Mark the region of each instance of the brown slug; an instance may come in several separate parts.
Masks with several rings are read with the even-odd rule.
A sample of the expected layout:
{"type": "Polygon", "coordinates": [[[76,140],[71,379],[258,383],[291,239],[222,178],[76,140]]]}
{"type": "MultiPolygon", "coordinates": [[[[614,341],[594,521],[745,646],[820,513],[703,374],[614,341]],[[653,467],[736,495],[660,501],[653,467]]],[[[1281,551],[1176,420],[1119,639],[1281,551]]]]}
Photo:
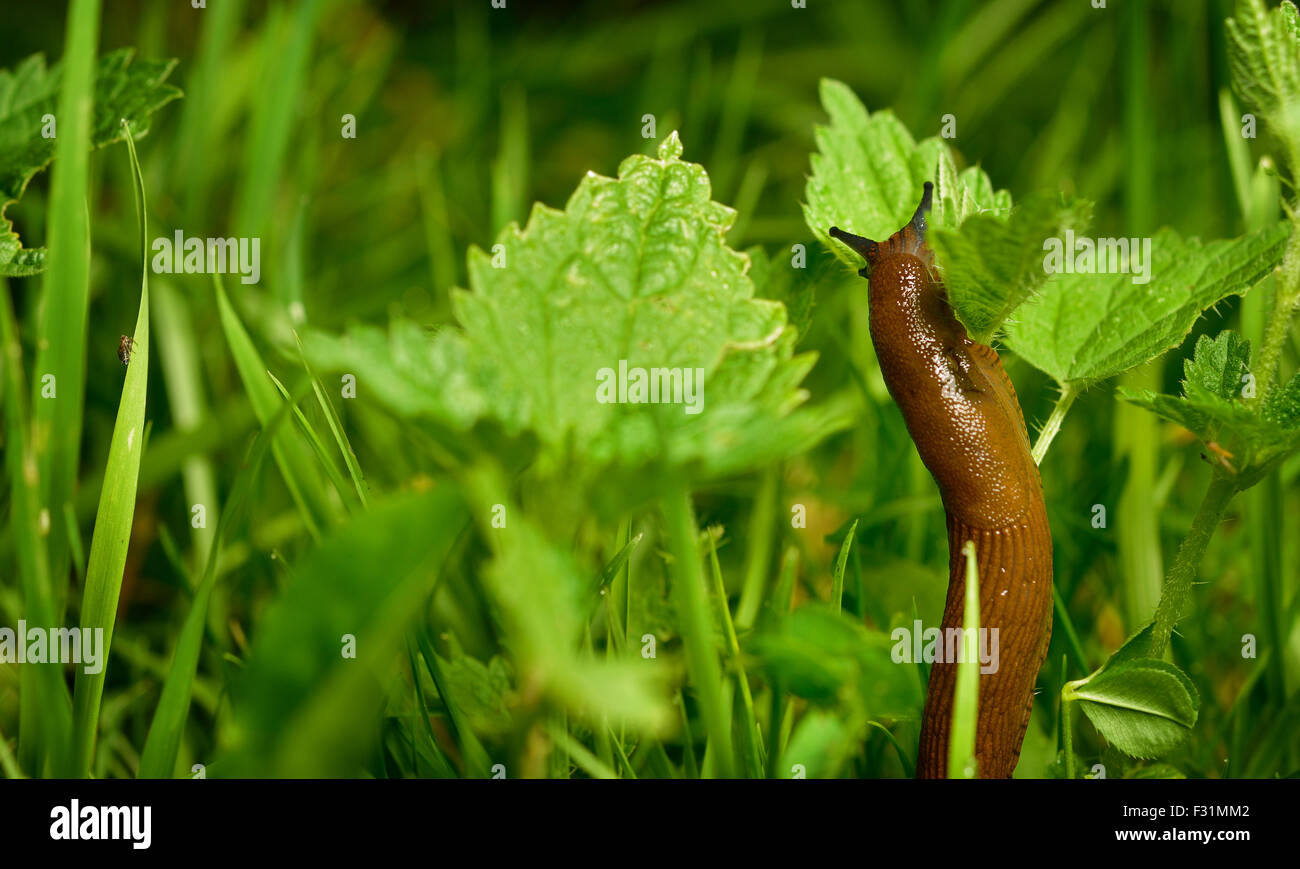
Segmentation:
{"type": "MultiPolygon", "coordinates": [[[[962,545],[973,540],[977,555],[981,628],[997,629],[997,670],[979,675],[976,759],[981,778],[1007,778],[1015,768],[1030,714],[1036,677],[1047,652],[1052,617],[1052,546],[1039,471],[1033,459],[1024,418],[1013,386],[993,348],[971,340],[951,309],[926,240],[926,216],[930,209],[933,186],[929,181],[912,221],[881,244],[832,227],[829,233],[867,260],[869,328],[885,383],[899,407],[921,458],[937,483],[947,515],[949,554],[949,583],[942,623],[945,650],[948,629],[962,627],[965,573],[962,545]]],[[[931,669],[917,760],[917,778],[938,778],[946,776],[956,670],[955,660],[939,654],[931,669]]]]}

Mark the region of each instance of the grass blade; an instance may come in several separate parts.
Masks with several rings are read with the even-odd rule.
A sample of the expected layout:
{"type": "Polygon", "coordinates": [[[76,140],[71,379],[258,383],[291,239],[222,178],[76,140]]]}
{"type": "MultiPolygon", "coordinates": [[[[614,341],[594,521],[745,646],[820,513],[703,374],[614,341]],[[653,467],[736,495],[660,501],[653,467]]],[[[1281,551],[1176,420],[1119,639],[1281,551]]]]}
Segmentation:
{"type": "Polygon", "coordinates": [[[975,745],[978,710],[979,652],[978,632],[979,628],[979,577],[974,543],[970,540],[962,547],[966,560],[966,574],[961,657],[954,690],[953,718],[950,736],[948,773],[950,778],[975,778],[978,772],[975,755],[975,745]]]}
{"type": "MultiPolygon", "coordinates": [[[[88,561],[86,583],[82,598],[81,627],[102,631],[104,655],[108,657],[134,515],[139,466],[143,449],[149,354],[149,320],[147,222],[144,185],[133,140],[127,128],[126,139],[132,167],[140,236],[141,274],[141,299],[130,360],[128,365],[111,442],[88,561]]],[[[70,772],[84,777],[91,772],[106,666],[95,674],[77,671],[73,698],[74,738],[70,772]]]]}
{"type": "MultiPolygon", "coordinates": [[[[11,484],[11,521],[14,531],[25,616],[35,624],[53,626],[55,622],[51,600],[48,553],[39,530],[39,471],[30,440],[21,351],[6,281],[0,280],[0,351],[3,355],[3,383],[5,423],[5,451],[11,484]]],[[[68,694],[58,667],[27,665],[20,668],[20,744],[28,749],[23,764],[35,775],[44,768],[46,757],[66,750],[71,731],[71,710],[68,694]],[[32,731],[28,731],[29,721],[37,722],[32,731]]]]}
{"type": "MultiPolygon", "coordinates": [[[[310,533],[319,540],[322,527],[336,516],[326,499],[322,480],[311,463],[310,448],[289,428],[278,433],[272,448],[277,465],[310,533]]],[[[219,274],[213,275],[223,330],[242,382],[259,421],[264,426],[273,418],[283,400],[266,375],[268,370],[227,296],[219,274]]]]}

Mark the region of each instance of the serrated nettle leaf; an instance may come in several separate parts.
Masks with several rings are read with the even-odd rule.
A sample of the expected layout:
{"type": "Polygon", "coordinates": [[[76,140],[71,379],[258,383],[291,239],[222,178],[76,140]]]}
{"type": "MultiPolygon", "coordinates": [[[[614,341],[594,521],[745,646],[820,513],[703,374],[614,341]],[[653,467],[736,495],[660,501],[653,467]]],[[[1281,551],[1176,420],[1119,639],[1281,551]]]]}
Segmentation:
{"type": "Polygon", "coordinates": [[[1203,335],[1198,339],[1193,357],[1184,362],[1183,396],[1175,396],[1143,391],[1119,390],[1119,396],[1191,431],[1215,453],[1214,461],[1235,474],[1254,477],[1252,466],[1266,463],[1282,453],[1300,446],[1300,387],[1292,383],[1274,392],[1261,407],[1250,402],[1253,393],[1248,394],[1250,345],[1235,332],[1226,330],[1213,339],[1203,335]]]}
{"type": "Polygon", "coordinates": [[[1091,203],[1054,194],[1036,194],[1026,198],[1004,219],[993,213],[973,215],[954,230],[932,229],[928,238],[942,273],[950,304],[973,340],[987,344],[1015,309],[1031,296],[1050,277],[1044,266],[1044,240],[1083,230],[1091,218],[1091,203]]]}
{"type": "MultiPolygon", "coordinates": [[[[20,62],[12,71],[0,69],[0,275],[14,276],[36,274],[45,268],[45,250],[24,250],[4,211],[20,199],[31,178],[53,160],[58,129],[57,106],[62,75],[60,63],[46,69],[43,55],[35,54],[20,62]]],[[[148,132],[152,112],[182,94],[178,88],[165,83],[177,61],[133,61],[134,49],[123,48],[100,57],[95,80],[94,113],[91,128],[91,144],[96,149],[122,140],[122,119],[128,121],[137,140],[148,132]]]]}
{"type": "Polygon", "coordinates": [[[1005,216],[1012,203],[1007,191],[995,191],[985,172],[973,166],[958,173],[948,144],[936,136],[917,143],[902,123],[887,109],[870,114],[846,84],[830,79],[822,79],[819,90],[822,104],[830,117],[830,125],[816,128],[817,151],[811,157],[812,173],[807,182],[803,209],[808,228],[844,262],[858,270],[861,260],[845,246],[830,239],[828,231],[832,224],[866,237],[883,241],[908,221],[919,203],[924,182],[935,183],[929,226],[953,229],[969,216],[988,211],[1005,216]]]}
{"type": "Polygon", "coordinates": [[[1250,343],[1235,332],[1226,329],[1213,339],[1204,335],[1199,337],[1195,346],[1193,357],[1184,362],[1185,388],[1199,388],[1223,399],[1231,400],[1242,397],[1250,356],[1250,343]]]}
{"type": "MultiPolygon", "coordinates": [[[[749,274],[759,297],[779,302],[786,308],[790,327],[794,329],[798,342],[804,340],[810,328],[815,301],[815,280],[803,277],[809,270],[803,267],[795,268],[792,262],[795,255],[792,251],[789,257],[781,253],[773,260],[761,246],[753,246],[744,250],[751,263],[749,274]]],[[[807,253],[805,249],[802,253],[806,263],[807,253]]]]}
{"type": "Polygon", "coordinates": [[[1235,16],[1226,21],[1229,40],[1229,62],[1234,86],[1247,108],[1259,112],[1294,152],[1300,143],[1300,17],[1294,4],[1285,0],[1276,8],[1268,9],[1262,0],[1239,0],[1235,16]]]}
{"type": "Polygon", "coordinates": [[[1200,698],[1190,679],[1172,664],[1153,658],[1133,658],[1106,667],[1086,679],[1067,686],[1065,699],[1076,701],[1096,728],[1112,745],[1133,757],[1154,758],[1166,753],[1185,739],[1197,721],[1200,698]]]}
{"type": "Polygon", "coordinates": [[[1268,422],[1287,430],[1300,430],[1300,372],[1297,372],[1286,385],[1271,392],[1266,400],[1261,412],[1262,417],[1268,422]]]}
{"type": "Polygon", "coordinates": [[[376,397],[400,413],[429,416],[463,431],[480,419],[495,419],[510,433],[535,432],[544,467],[558,467],[576,453],[594,474],[611,465],[639,466],[652,462],[695,467],[706,476],[731,472],[803,449],[849,422],[843,408],[800,409],[808,394],[799,387],[816,356],[793,354],[796,337],[781,303],[757,297],[747,257],[729,248],[723,239],[735,212],[712,200],[709,179],[700,165],[680,161],[681,143],[672,133],[655,158],[637,154],[623,161],[616,179],[588,173],[562,211],[538,204],[524,228],[508,225],[488,251],[470,249],[470,291],[456,290],[452,301],[461,329],[429,338],[408,322],[393,324],[390,343],[378,331],[361,327],[340,340],[316,333],[306,342],[312,364],[328,369],[365,371],[376,397]]]}
{"type": "Polygon", "coordinates": [[[1030,363],[1064,384],[1086,385],[1104,380],[1147,362],[1180,344],[1203,311],[1230,295],[1243,295],[1280,264],[1290,232],[1289,224],[1278,223],[1242,237],[1205,244],[1182,237],[1172,229],[1163,229],[1151,239],[1150,281],[1136,284],[1131,273],[1055,273],[1015,314],[1006,327],[1005,343],[1030,363]]]}

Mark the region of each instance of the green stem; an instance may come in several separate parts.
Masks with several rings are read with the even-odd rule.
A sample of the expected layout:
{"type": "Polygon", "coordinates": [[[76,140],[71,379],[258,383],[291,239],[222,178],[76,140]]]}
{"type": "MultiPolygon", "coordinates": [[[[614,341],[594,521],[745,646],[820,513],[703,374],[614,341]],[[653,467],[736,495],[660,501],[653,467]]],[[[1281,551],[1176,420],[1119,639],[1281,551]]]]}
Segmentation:
{"type": "Polygon", "coordinates": [[[1049,417],[1040,432],[1032,450],[1032,455],[1036,464],[1040,464],[1047,451],[1060,429],[1063,420],[1079,393],[1079,387],[1073,383],[1066,383],[1049,417]]]}
{"type": "Polygon", "coordinates": [[[764,470],[759,491],[754,503],[748,534],[749,546],[746,553],[745,576],[735,620],[736,624],[743,630],[752,627],[757,616],[762,599],[766,577],[770,566],[779,482],[779,465],[764,470]]]}
{"type": "Polygon", "coordinates": [[[1300,301],[1300,226],[1294,226],[1286,251],[1280,273],[1275,281],[1274,308],[1267,325],[1256,367],[1258,382],[1256,402],[1262,402],[1272,387],[1277,376],[1282,350],[1289,333],[1292,315],[1300,301]]]}
{"type": "Polygon", "coordinates": [[[1182,612],[1199,564],[1211,537],[1236,490],[1235,482],[1229,478],[1216,476],[1198,509],[1188,533],[1181,544],[1176,558],[1165,579],[1156,612],[1149,656],[1158,658],[1163,655],[1174,627],[1182,612]]]}
{"type": "Polygon", "coordinates": [[[719,777],[730,778],[733,765],[733,756],[727,711],[722,690],[722,675],[713,641],[713,622],[709,610],[706,585],[702,571],[698,529],[694,518],[690,495],[685,485],[679,482],[674,485],[663,499],[662,507],[675,567],[672,595],[682,622],[680,627],[686,649],[688,674],[697,694],[713,751],[714,769],[719,777]]]}
{"type": "Polygon", "coordinates": [[[1065,756],[1065,770],[1066,778],[1072,780],[1077,776],[1075,756],[1073,749],[1072,715],[1073,711],[1073,700],[1072,696],[1073,688],[1087,680],[1079,680],[1065,684],[1061,694],[1061,715],[1063,748],[1065,756]]]}

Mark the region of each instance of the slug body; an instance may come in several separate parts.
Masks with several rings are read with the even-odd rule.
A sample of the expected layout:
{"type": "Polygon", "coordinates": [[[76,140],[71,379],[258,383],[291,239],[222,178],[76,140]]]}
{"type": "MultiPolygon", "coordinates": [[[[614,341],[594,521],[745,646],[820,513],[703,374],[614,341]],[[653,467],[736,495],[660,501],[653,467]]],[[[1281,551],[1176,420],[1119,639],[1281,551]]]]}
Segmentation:
{"type": "Polygon", "coordinates": [[[948,654],[948,629],[962,627],[965,586],[964,543],[974,541],[978,567],[981,628],[997,629],[996,672],[980,672],[975,756],[980,778],[1007,778],[1014,770],[1030,714],[1036,678],[1047,651],[1052,616],[1052,547],[1039,472],[1033,459],[1024,418],[1012,384],[993,349],[971,340],[951,310],[924,236],[933,187],[929,182],[912,222],[881,244],[832,228],[831,233],[867,259],[870,331],[885,383],[899,407],[922,460],[938,485],[947,516],[950,579],[942,622],[943,642],[932,666],[921,730],[917,777],[937,778],[946,776],[957,664],[948,654]]]}

